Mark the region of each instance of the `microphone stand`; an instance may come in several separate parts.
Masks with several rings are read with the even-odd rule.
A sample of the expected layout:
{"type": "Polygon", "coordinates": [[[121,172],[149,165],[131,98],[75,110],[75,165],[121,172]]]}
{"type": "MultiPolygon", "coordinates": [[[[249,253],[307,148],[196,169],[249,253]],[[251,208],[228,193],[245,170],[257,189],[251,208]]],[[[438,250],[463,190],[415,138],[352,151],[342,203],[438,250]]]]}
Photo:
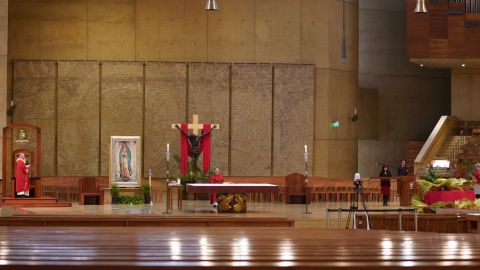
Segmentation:
{"type": "Polygon", "coordinates": [[[304,154],[305,164],[305,212],[302,214],[312,214],[312,213],[308,211],[308,175],[308,156],[309,154],[306,150],[304,154]]]}
{"type": "Polygon", "coordinates": [[[153,205],[152,192],[152,168],[149,168],[148,173],[149,171],[149,183],[150,189],[149,193],[150,201],[150,203],[149,201],[150,205],[153,205]]]}
{"type": "Polygon", "coordinates": [[[167,167],[166,174],[166,211],[162,213],[165,214],[172,214],[171,210],[169,206],[170,202],[170,196],[169,177],[169,168],[170,156],[170,152],[168,149],[166,152],[166,163],[167,167]]]}

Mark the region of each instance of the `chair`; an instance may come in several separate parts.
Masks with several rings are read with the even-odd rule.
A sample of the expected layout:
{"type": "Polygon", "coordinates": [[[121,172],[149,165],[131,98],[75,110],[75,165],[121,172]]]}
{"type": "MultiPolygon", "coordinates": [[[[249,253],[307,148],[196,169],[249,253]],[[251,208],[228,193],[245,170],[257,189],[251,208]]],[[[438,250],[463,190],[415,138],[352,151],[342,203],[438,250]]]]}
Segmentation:
{"type": "Polygon", "coordinates": [[[287,176],[286,179],[287,192],[286,197],[286,202],[287,204],[296,203],[304,203],[303,199],[304,200],[308,202],[308,200],[305,188],[305,176],[301,174],[297,173],[294,173],[287,176]]]}
{"type": "Polygon", "coordinates": [[[95,177],[84,177],[79,180],[79,204],[84,206],[85,202],[85,198],[87,197],[91,197],[98,198],[98,204],[103,205],[104,203],[104,196],[103,191],[100,190],[95,177]]]}

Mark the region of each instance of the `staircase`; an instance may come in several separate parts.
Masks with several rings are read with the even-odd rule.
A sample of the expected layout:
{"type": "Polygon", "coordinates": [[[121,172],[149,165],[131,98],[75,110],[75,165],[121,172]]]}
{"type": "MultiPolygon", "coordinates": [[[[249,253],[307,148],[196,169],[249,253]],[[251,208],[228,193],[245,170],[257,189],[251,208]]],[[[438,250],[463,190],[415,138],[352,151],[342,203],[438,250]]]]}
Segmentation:
{"type": "Polygon", "coordinates": [[[461,160],[467,161],[471,163],[475,163],[480,162],[480,136],[478,135],[474,135],[469,138],[467,142],[462,148],[462,153],[458,155],[458,158],[463,159],[461,160]]]}
{"type": "MultiPolygon", "coordinates": [[[[454,135],[447,137],[437,153],[433,159],[434,160],[448,160],[451,162],[456,162],[460,159],[465,160],[465,155],[469,150],[469,145],[472,141],[472,136],[454,135]]],[[[450,168],[436,168],[436,175],[440,177],[450,177],[451,173],[450,168]]],[[[428,168],[423,168],[418,170],[416,176],[424,176],[428,173],[428,168]]],[[[480,147],[480,140],[479,142],[479,149],[480,147]]]]}
{"type": "Polygon", "coordinates": [[[7,197],[1,199],[2,205],[4,206],[27,207],[71,207],[71,203],[69,202],[64,202],[60,201],[59,202],[57,198],[48,197],[34,198],[13,198],[7,197]]]}
{"type": "Polygon", "coordinates": [[[462,154],[464,150],[463,148],[468,142],[471,136],[449,136],[445,141],[436,155],[437,156],[433,159],[439,159],[450,160],[451,162],[455,162],[458,160],[458,156],[462,154]]]}

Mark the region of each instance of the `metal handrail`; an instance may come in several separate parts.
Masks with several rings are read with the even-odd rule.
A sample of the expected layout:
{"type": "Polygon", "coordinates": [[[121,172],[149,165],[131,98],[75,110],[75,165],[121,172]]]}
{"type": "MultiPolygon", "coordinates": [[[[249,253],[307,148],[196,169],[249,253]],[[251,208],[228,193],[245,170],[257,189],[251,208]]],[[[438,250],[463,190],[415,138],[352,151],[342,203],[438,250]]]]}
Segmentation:
{"type": "Polygon", "coordinates": [[[480,13],[480,0],[449,0],[449,3],[464,3],[465,5],[465,13],[471,14],[480,13]]]}
{"type": "Polygon", "coordinates": [[[344,212],[349,212],[354,211],[358,212],[360,211],[367,212],[365,211],[372,212],[397,212],[399,217],[399,231],[403,231],[402,217],[402,213],[405,212],[414,212],[414,222],[415,232],[419,231],[418,230],[418,214],[415,209],[405,209],[401,208],[395,209],[357,209],[355,210],[347,208],[326,208],[326,215],[327,229],[331,228],[330,227],[330,212],[336,212],[338,213],[337,218],[337,229],[341,228],[340,227],[341,213],[344,212]]]}

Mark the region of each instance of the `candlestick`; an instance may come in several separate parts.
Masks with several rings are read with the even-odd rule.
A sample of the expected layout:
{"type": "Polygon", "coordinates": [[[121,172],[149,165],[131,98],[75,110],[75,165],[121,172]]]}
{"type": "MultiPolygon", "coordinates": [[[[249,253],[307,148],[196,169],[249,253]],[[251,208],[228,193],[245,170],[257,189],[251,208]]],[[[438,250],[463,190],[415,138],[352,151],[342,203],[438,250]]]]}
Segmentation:
{"type": "Polygon", "coordinates": [[[153,172],[152,168],[150,168],[148,169],[149,175],[149,183],[150,189],[149,194],[150,196],[149,195],[150,199],[150,205],[153,205],[152,194],[152,170],[153,172]]]}

